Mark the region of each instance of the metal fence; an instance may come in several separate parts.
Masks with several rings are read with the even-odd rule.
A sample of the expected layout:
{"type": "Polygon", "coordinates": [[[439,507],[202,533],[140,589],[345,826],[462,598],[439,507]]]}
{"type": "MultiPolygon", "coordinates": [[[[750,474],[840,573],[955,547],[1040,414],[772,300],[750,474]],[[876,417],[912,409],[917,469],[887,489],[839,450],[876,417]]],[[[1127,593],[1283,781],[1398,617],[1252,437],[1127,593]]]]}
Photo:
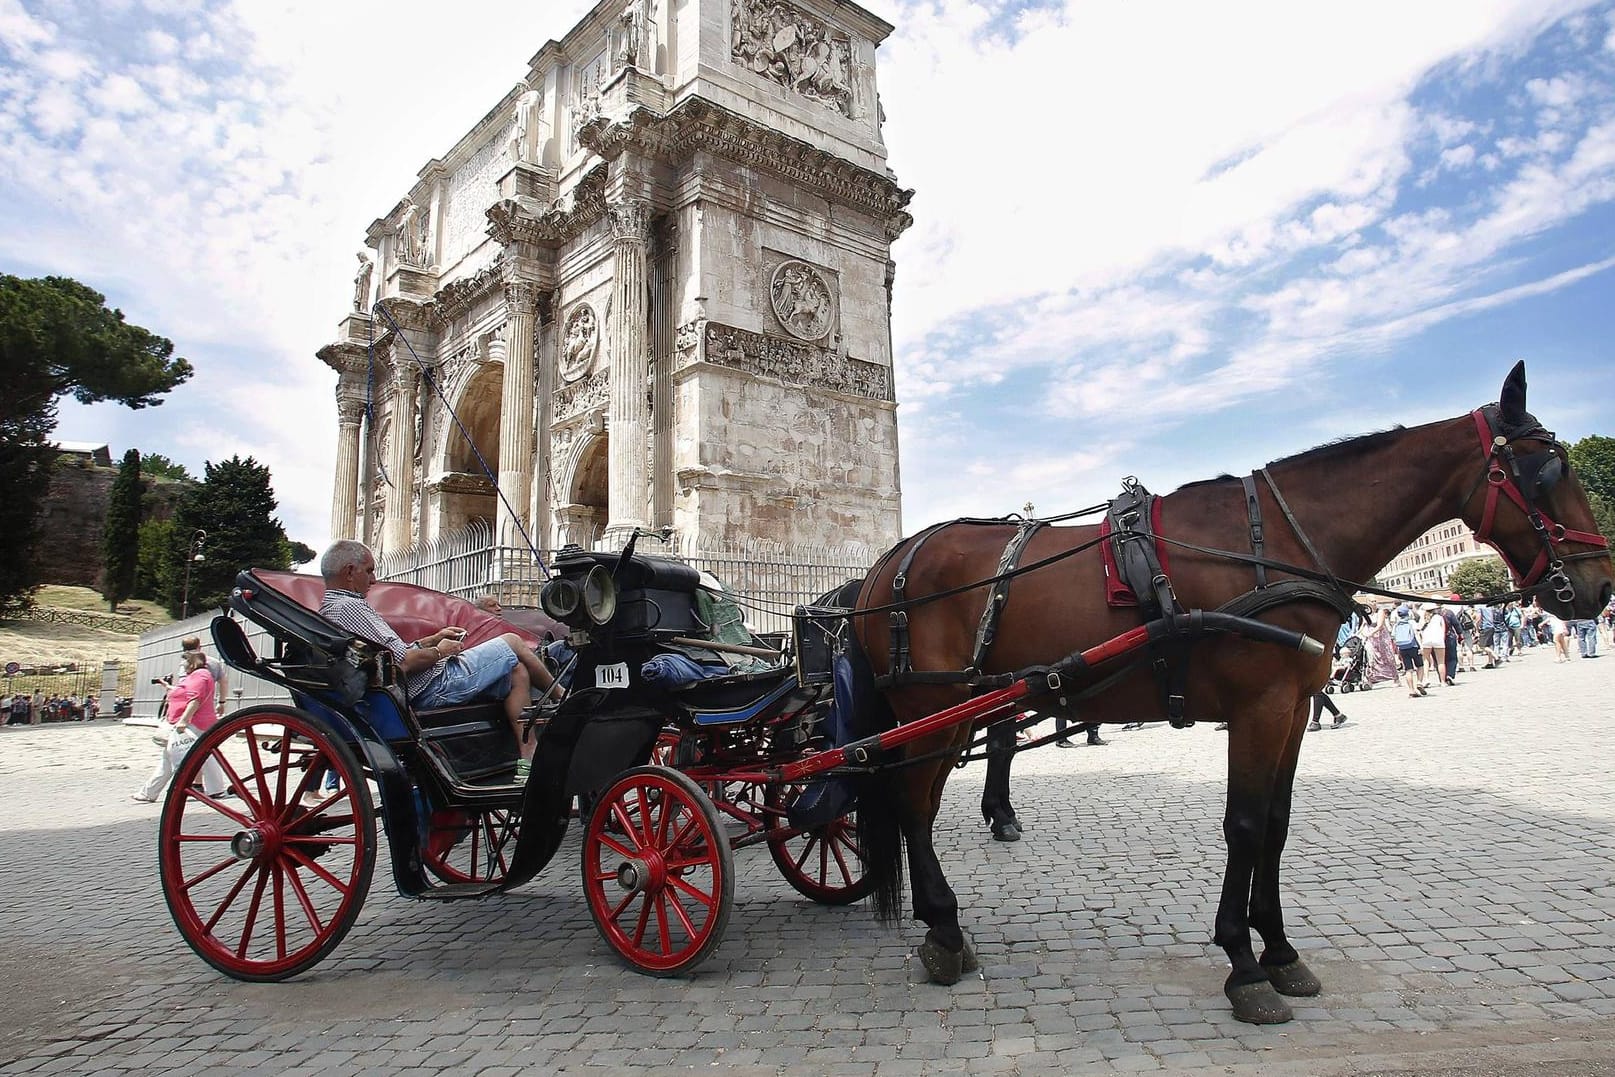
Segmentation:
{"type": "MultiPolygon", "coordinates": [[[[861,545],[792,548],[764,542],[715,543],[690,538],[671,546],[643,536],[635,549],[642,553],[672,556],[716,577],[747,613],[747,621],[756,633],[788,631],[794,606],[810,602],[852,578],[862,576],[873,561],[872,551],[861,545]]],[[[539,551],[538,559],[526,548],[494,545],[488,525],[479,523],[412,547],[388,553],[378,559],[377,577],[386,580],[412,583],[470,599],[490,593],[507,606],[536,606],[547,575],[542,565],[550,563],[556,551],[539,551]]]]}

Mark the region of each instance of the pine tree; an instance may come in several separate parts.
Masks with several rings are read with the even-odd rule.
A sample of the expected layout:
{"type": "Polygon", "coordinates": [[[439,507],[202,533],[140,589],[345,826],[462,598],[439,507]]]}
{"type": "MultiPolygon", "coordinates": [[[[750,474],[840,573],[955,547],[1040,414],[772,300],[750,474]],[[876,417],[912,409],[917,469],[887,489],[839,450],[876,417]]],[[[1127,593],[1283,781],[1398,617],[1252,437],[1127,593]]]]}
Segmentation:
{"type": "Polygon", "coordinates": [[[137,449],[130,448],[124,455],[112,489],[103,534],[104,581],[103,594],[113,611],[134,593],[142,508],[141,457],[137,449]]]}
{"type": "Polygon", "coordinates": [[[279,504],[272,491],[269,468],[250,458],[233,457],[219,464],[205,463],[205,480],[185,493],[176,509],[168,549],[168,563],[180,568],[168,580],[164,596],[166,606],[176,617],[187,603],[191,613],[222,605],[241,569],[250,567],[287,568],[290,545],[281,522],[272,515],[279,504]],[[199,547],[204,559],[191,562],[187,590],[185,565],[199,547]]]}

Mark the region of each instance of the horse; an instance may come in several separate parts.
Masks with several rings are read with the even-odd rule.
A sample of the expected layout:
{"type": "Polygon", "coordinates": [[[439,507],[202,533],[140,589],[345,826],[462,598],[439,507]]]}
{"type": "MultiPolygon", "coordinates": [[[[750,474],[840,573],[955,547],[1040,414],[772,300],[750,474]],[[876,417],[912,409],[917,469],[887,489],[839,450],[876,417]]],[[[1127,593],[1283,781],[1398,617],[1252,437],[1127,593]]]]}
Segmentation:
{"type": "MultiPolygon", "coordinates": [[[[1527,410],[1523,361],[1505,379],[1498,402],[1452,419],[1337,441],[1272,463],[1246,480],[1227,476],[1186,485],[1157,501],[1174,598],[1191,611],[1236,606],[1267,622],[1319,640],[1332,640],[1352,603],[1346,582],[1369,579],[1417,536],[1455,514],[1501,554],[1519,587],[1564,619],[1595,617],[1615,589],[1615,567],[1562,445],[1527,410]],[[1265,610],[1240,596],[1294,594],[1265,610]]],[[[848,721],[852,735],[865,737],[943,710],[979,694],[985,677],[1039,667],[1139,628],[1139,612],[1107,604],[1101,585],[1104,570],[1096,525],[1039,528],[1024,546],[1025,577],[1012,579],[987,661],[971,675],[947,676],[968,667],[993,579],[1017,525],[972,521],[930,529],[900,542],[871,568],[853,606],[848,658],[857,690],[848,721]]],[[[1150,655],[1188,666],[1168,694],[1152,662],[1098,661],[1085,682],[1095,694],[1080,700],[1082,722],[1209,721],[1227,724],[1228,780],[1223,824],[1226,864],[1213,935],[1231,965],[1223,990],[1237,1019],[1256,1024],[1284,1023],[1294,1016],[1284,998],[1316,995],[1323,987],[1285,936],[1279,870],[1289,828],[1294,778],[1312,697],[1331,674],[1327,649],[1287,650],[1245,636],[1209,633],[1150,655]],[[1257,958],[1252,928],[1265,944],[1257,958]]],[[[979,967],[932,840],[945,781],[975,730],[966,721],[892,749],[861,788],[857,819],[877,916],[890,924],[902,913],[903,849],[906,844],[914,917],[928,926],[916,955],[932,981],[949,985],[979,967]]],[[[1060,692],[1051,704],[1031,704],[1042,714],[1067,701],[1060,692]]]]}

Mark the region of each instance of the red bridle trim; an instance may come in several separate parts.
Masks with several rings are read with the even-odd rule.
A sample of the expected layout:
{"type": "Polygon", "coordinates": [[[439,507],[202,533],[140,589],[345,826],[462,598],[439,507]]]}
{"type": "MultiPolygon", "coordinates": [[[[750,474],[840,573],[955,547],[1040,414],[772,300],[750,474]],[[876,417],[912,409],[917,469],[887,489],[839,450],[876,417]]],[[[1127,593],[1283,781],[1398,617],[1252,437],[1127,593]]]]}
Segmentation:
{"type": "Polygon", "coordinates": [[[1607,549],[1610,542],[1602,535],[1563,527],[1525,498],[1510,474],[1494,460],[1498,451],[1494,434],[1481,408],[1472,412],[1486,460],[1487,472],[1486,476],[1487,496],[1480,526],[1475,533],[1476,541],[1493,546],[1519,578],[1522,586],[1530,586],[1543,576],[1549,564],[1552,547],[1568,540],[1607,549]],[[1541,532],[1547,540],[1528,573],[1520,575],[1505,552],[1490,540],[1500,493],[1507,496],[1529,519],[1534,515],[1542,521],[1545,531],[1541,532]]]}

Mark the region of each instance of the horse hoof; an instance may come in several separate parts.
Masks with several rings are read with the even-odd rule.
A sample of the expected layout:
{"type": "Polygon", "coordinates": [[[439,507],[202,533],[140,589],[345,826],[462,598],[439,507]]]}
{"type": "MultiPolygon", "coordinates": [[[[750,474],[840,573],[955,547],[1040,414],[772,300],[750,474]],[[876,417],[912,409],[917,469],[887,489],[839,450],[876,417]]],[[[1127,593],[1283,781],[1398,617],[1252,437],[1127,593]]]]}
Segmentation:
{"type": "Polygon", "coordinates": [[[1276,1024],[1290,1022],[1293,1018],[1293,1012],[1276,991],[1270,982],[1262,981],[1224,989],[1236,1019],[1250,1024],[1276,1024]]]}
{"type": "Polygon", "coordinates": [[[957,952],[949,951],[928,937],[918,948],[916,953],[931,982],[947,986],[957,984],[964,972],[964,955],[969,949],[967,943],[964,950],[957,952]]]}
{"type": "Polygon", "coordinates": [[[1321,983],[1300,958],[1288,964],[1275,966],[1263,966],[1273,987],[1280,995],[1294,997],[1310,997],[1318,995],[1322,989],[1321,983]]]}
{"type": "Polygon", "coordinates": [[[966,975],[978,972],[980,968],[977,956],[970,941],[966,938],[961,955],[961,973],[966,975]]]}
{"type": "Polygon", "coordinates": [[[1015,822],[994,823],[991,829],[995,840],[1006,842],[1013,842],[1021,839],[1021,830],[1015,822]]]}

